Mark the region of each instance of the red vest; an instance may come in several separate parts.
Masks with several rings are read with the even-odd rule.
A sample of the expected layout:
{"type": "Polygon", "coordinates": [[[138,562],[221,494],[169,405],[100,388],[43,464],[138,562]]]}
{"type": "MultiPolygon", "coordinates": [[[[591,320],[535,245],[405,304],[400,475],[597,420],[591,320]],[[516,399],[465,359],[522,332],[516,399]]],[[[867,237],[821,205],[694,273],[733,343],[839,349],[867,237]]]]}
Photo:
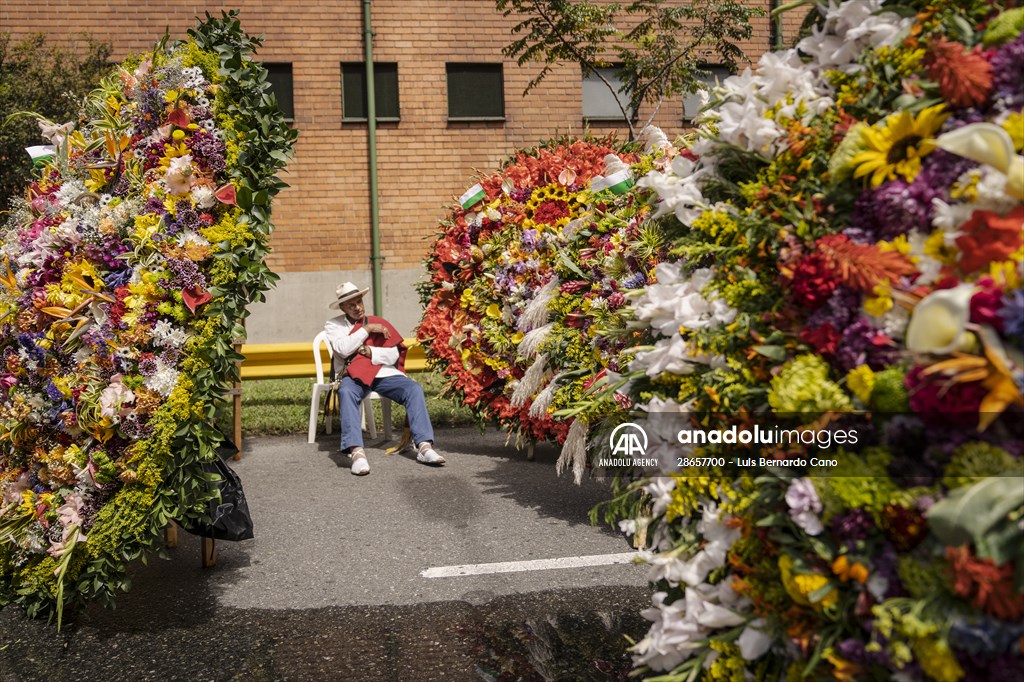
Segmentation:
{"type": "MultiPolygon", "coordinates": [[[[399,358],[395,368],[404,372],[404,366],[407,350],[403,343],[403,338],[391,324],[382,318],[369,315],[364,322],[371,324],[381,324],[388,328],[391,336],[386,340],[383,334],[370,334],[364,342],[365,346],[387,348],[399,346],[399,358]]],[[[382,366],[372,364],[371,359],[356,353],[348,362],[345,373],[366,386],[371,386],[382,366]]],[[[363,326],[363,322],[356,322],[350,333],[354,333],[363,326]]]]}

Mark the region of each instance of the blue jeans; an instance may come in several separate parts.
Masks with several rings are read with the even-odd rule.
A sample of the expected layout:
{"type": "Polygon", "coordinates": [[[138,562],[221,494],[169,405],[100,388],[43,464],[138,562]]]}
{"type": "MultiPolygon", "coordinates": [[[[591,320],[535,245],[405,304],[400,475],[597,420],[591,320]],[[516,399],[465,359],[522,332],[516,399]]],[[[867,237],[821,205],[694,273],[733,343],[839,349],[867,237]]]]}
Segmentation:
{"type": "Polygon", "coordinates": [[[404,406],[408,419],[413,442],[416,446],[425,441],[433,441],[434,435],[427,411],[423,389],[418,383],[404,375],[398,375],[375,379],[370,389],[348,376],[343,376],[338,392],[340,409],[341,443],[342,452],[363,444],[360,410],[361,403],[371,390],[404,406]]]}

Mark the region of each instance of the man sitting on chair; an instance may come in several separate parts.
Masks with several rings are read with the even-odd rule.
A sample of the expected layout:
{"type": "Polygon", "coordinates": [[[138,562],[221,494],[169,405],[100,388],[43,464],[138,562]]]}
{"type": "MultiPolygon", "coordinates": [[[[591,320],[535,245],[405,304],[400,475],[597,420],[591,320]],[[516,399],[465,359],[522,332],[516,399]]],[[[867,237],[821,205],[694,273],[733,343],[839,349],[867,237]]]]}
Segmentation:
{"type": "Polygon", "coordinates": [[[446,462],[432,447],[434,437],[426,406],[423,388],[403,372],[406,351],[402,337],[392,325],[382,318],[365,315],[363,297],[369,291],[346,281],[336,289],[337,300],[330,304],[331,308],[340,309],[344,314],[328,320],[325,325],[327,340],[336,355],[347,362],[338,392],[339,396],[341,431],[341,450],[351,456],[351,472],[356,475],[366,475],[370,471],[363,445],[360,411],[361,402],[372,391],[405,406],[413,441],[417,447],[417,462],[438,466],[446,462]]]}

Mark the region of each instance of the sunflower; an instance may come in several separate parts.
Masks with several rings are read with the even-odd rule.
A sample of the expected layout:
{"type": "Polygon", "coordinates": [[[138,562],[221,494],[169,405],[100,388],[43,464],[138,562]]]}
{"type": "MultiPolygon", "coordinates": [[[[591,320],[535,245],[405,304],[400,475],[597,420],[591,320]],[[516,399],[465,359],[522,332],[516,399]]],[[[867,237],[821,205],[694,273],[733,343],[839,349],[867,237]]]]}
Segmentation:
{"type": "Polygon", "coordinates": [[[911,183],[921,169],[921,159],[935,148],[934,135],[948,116],[944,111],[944,103],[923,109],[916,117],[906,111],[888,116],[881,125],[861,130],[862,144],[866,148],[851,159],[851,164],[856,167],[854,177],[860,178],[870,175],[871,187],[877,187],[887,180],[894,180],[900,177],[911,183]]]}

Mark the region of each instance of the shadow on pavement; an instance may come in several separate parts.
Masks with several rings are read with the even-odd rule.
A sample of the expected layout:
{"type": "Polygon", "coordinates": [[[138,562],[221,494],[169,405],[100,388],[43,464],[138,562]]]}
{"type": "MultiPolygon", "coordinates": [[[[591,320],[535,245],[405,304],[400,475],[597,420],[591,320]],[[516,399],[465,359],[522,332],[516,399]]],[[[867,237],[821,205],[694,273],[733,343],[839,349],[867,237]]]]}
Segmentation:
{"type": "Polygon", "coordinates": [[[0,612],[0,680],[72,679],[79,680],[413,680],[624,680],[631,666],[624,635],[640,639],[647,628],[638,611],[650,601],[646,588],[605,587],[543,592],[497,598],[479,606],[463,602],[439,602],[408,606],[362,606],[296,610],[218,609],[203,588],[204,580],[179,582],[195,587],[189,595],[141,588],[115,611],[98,611],[91,607],[59,632],[44,621],[29,621],[19,612],[9,609],[0,612]]]}

